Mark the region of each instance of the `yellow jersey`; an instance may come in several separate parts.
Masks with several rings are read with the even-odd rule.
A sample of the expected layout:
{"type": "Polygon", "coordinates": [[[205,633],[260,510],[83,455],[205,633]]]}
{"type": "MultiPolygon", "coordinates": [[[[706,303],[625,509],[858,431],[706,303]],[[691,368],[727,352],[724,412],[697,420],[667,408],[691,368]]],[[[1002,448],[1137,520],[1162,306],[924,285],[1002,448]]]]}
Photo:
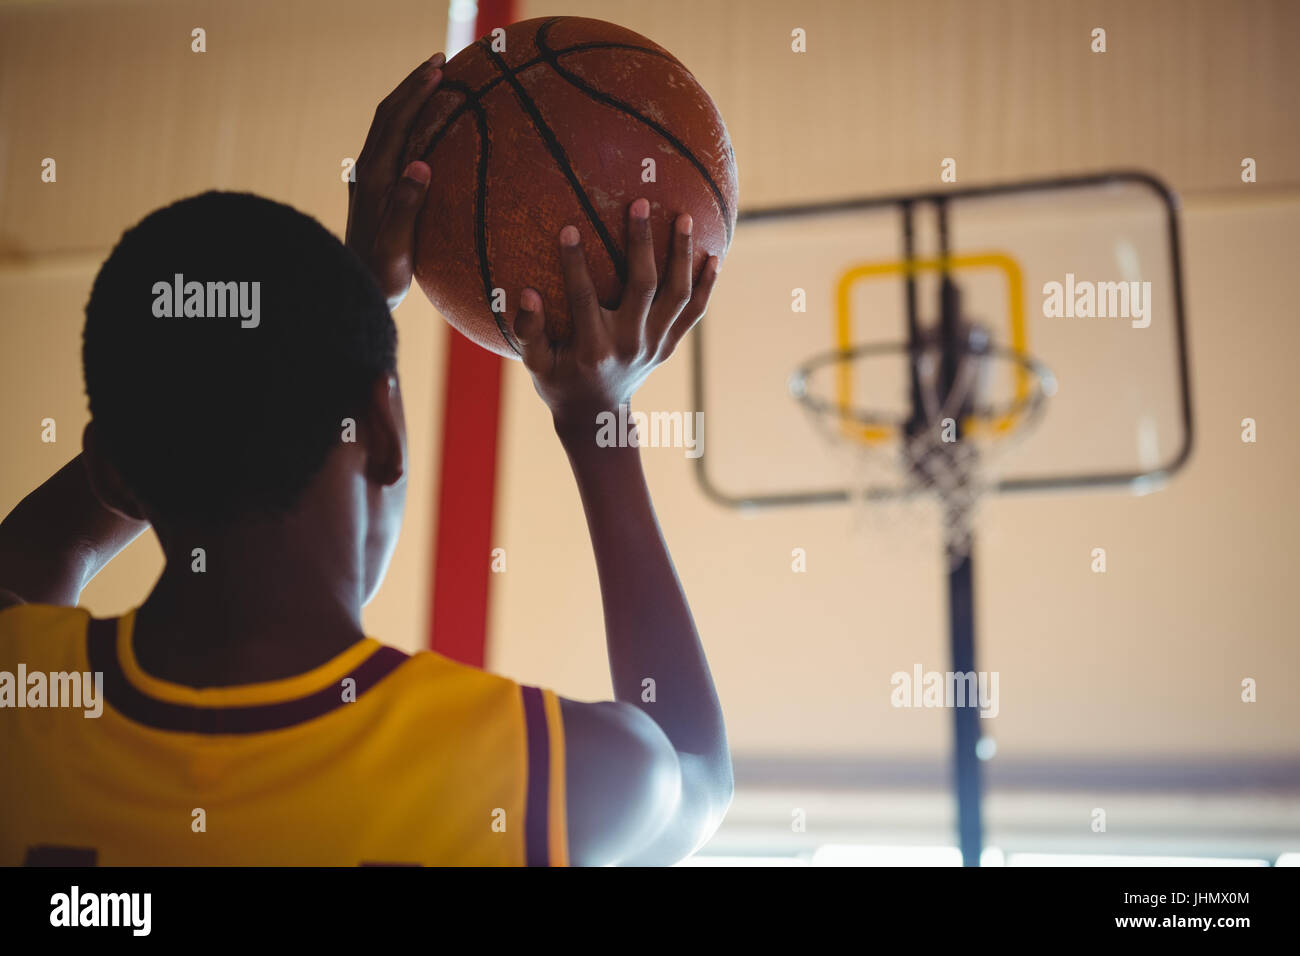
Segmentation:
{"type": "Polygon", "coordinates": [[[0,612],[0,865],[566,865],[567,859],[564,735],[557,695],[466,666],[431,652],[409,654],[366,638],[319,667],[291,678],[241,686],[196,689],[158,679],[142,671],[132,651],[133,611],[116,620],[96,620],[82,609],[22,604],[0,612]]]}

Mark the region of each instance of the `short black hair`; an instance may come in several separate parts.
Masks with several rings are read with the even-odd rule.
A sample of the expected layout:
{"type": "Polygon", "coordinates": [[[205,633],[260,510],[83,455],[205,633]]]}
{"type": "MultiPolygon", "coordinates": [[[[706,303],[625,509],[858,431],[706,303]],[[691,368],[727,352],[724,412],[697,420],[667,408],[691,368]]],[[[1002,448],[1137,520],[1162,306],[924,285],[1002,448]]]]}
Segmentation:
{"type": "Polygon", "coordinates": [[[82,359],[90,412],[105,453],[133,495],[166,520],[216,525],[291,508],[342,436],[343,419],[362,412],[374,380],[395,370],[396,330],[385,300],[362,262],[315,219],[280,203],[246,193],[208,192],[159,209],[125,232],[97,275],[86,310],[82,359]],[[257,302],[257,318],[241,318],[234,294],[243,291],[246,313],[257,302]]]}

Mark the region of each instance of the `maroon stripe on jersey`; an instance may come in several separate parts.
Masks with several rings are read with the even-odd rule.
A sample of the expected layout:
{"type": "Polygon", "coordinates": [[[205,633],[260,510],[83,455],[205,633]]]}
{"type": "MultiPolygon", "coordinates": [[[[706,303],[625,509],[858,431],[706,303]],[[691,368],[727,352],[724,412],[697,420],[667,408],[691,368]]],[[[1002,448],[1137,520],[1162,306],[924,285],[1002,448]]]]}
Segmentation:
{"type": "Polygon", "coordinates": [[[549,800],[550,742],[543,695],[540,688],[521,686],[525,716],[528,753],[527,798],[525,818],[525,836],[526,866],[549,866],[549,800]]]}
{"type": "Polygon", "coordinates": [[[92,619],[88,629],[87,652],[90,670],[104,674],[104,698],[118,711],[135,722],[160,730],[205,734],[240,734],[264,732],[285,728],[317,718],[347,704],[343,699],[341,681],[349,677],[355,681],[355,696],[357,701],[410,656],[395,648],[381,647],[336,684],[332,684],[310,695],[290,700],[266,704],[226,707],[199,707],[161,700],[147,695],[129,681],[121,667],[117,652],[117,621],[113,619],[92,619]]]}

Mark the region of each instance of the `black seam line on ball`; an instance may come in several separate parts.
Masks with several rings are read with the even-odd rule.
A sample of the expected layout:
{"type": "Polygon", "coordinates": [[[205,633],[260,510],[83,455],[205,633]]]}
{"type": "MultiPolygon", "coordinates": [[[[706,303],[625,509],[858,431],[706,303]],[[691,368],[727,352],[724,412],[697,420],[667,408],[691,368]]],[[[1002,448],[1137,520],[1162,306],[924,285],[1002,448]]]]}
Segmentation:
{"type": "MultiPolygon", "coordinates": [[[[475,213],[474,224],[476,257],[489,311],[504,341],[514,352],[522,357],[522,353],[515,343],[501,315],[492,308],[493,292],[494,287],[487,247],[487,227],[486,218],[488,165],[491,151],[490,132],[485,111],[475,99],[470,107],[474,111],[480,148],[476,168],[475,213]]],[[[467,93],[468,89],[462,84],[452,82],[447,88],[467,93]]],[[[452,124],[446,123],[443,128],[447,128],[452,124]]]]}
{"type": "MultiPolygon", "coordinates": [[[[505,80],[504,76],[498,75],[477,89],[472,89],[463,83],[443,81],[439,88],[454,89],[463,93],[465,100],[450,113],[433,137],[420,158],[427,162],[437,144],[450,126],[489,92],[505,80]]],[[[672,60],[670,55],[655,50],[624,43],[598,42],[578,45],[553,51],[555,56],[565,56],[571,53],[603,49],[623,49],[647,54],[665,59],[672,60]]],[[[548,61],[539,54],[511,71],[516,74],[548,61]]]]}
{"type": "Polygon", "coordinates": [[[491,153],[491,136],[485,109],[477,101],[474,106],[481,144],[477,173],[475,224],[476,246],[488,309],[503,339],[512,350],[522,358],[522,351],[516,344],[507,326],[504,316],[493,308],[494,284],[492,279],[487,237],[487,206],[488,170],[491,153]]]}
{"type": "Polygon", "coordinates": [[[579,76],[564,68],[558,61],[558,51],[551,50],[546,43],[546,32],[559,18],[545,22],[539,29],[535,42],[542,56],[551,66],[554,71],[573,86],[593,99],[618,110],[642,123],[657,133],[694,166],[710,188],[720,209],[727,232],[728,247],[732,236],[732,228],[728,205],[719,187],[704,165],[683,142],[655,120],[642,114],[635,107],[591,86],[579,76]]]}
{"type": "Polygon", "coordinates": [[[500,55],[489,49],[488,54],[510,84],[521,106],[530,118],[536,131],[551,153],[554,160],[569,182],[592,227],[596,232],[613,264],[621,286],[626,280],[626,262],[587,195],[558,139],[547,123],[536,105],[500,55]]]}

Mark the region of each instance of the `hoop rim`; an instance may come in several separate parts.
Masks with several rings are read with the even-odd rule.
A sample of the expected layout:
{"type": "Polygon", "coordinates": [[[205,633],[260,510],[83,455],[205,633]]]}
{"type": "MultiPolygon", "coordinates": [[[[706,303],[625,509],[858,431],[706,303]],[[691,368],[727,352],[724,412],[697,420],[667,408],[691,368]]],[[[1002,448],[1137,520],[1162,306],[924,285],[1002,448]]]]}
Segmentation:
{"type": "MultiPolygon", "coordinates": [[[[838,364],[848,364],[861,359],[894,353],[911,356],[914,363],[922,354],[935,353],[937,348],[924,346],[916,347],[900,341],[862,343],[847,349],[834,349],[814,355],[791,372],[788,382],[788,393],[813,414],[832,416],[844,424],[872,427],[893,428],[901,434],[908,421],[905,417],[858,407],[844,407],[838,402],[812,394],[808,388],[809,377],[822,369],[838,364]]],[[[978,346],[967,343],[959,350],[958,355],[988,357],[1014,363],[1032,376],[1035,386],[1027,396],[1017,398],[1004,407],[991,410],[985,416],[991,419],[1027,416],[1020,426],[1011,430],[1006,437],[1022,434],[1036,424],[1048,399],[1056,393],[1057,383],[1054,375],[1044,363],[1025,353],[1003,346],[985,344],[978,346]]]]}

